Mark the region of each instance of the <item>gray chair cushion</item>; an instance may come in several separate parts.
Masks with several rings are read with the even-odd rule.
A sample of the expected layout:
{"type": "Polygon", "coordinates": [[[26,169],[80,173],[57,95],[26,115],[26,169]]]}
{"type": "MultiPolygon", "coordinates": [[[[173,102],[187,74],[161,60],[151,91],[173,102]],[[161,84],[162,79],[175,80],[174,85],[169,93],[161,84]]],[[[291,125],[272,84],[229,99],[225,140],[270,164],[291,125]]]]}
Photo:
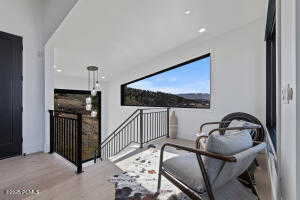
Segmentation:
{"type": "MultiPolygon", "coordinates": [[[[211,135],[208,140],[207,145],[207,151],[210,152],[225,155],[230,156],[245,150],[252,147],[253,146],[253,142],[251,137],[248,132],[244,131],[240,131],[238,132],[226,135],[211,135]]],[[[208,157],[204,157],[204,161],[207,171],[208,176],[213,186],[215,184],[214,183],[217,177],[221,171],[225,163],[224,161],[208,157]]]]}
{"type": "Polygon", "coordinates": [[[204,192],[205,190],[205,186],[200,168],[198,162],[196,155],[193,153],[188,153],[183,155],[179,156],[166,160],[163,164],[164,169],[174,176],[179,180],[195,190],[196,191],[200,193],[204,192]]]}

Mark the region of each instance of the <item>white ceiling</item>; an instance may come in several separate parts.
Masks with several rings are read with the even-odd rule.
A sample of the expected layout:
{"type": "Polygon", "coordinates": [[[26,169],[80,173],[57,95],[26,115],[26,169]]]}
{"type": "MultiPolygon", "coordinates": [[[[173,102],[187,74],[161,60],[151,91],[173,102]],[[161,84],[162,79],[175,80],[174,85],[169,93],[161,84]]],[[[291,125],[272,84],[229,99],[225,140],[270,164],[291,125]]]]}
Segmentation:
{"type": "Polygon", "coordinates": [[[200,38],[204,40],[232,30],[265,16],[266,4],[267,0],[80,0],[64,21],[53,37],[55,49],[55,64],[64,70],[59,74],[79,77],[86,76],[86,66],[91,65],[104,66],[104,70],[107,77],[124,70],[135,67],[139,64],[192,40],[200,38]],[[199,33],[198,30],[203,27],[206,28],[207,32],[199,33]],[[187,10],[191,11],[190,15],[183,14],[187,10]]]}
{"type": "Polygon", "coordinates": [[[42,2],[44,7],[43,11],[44,21],[44,39],[42,39],[46,42],[52,36],[55,31],[59,26],[70,11],[78,1],[79,0],[47,0],[42,2]]]}

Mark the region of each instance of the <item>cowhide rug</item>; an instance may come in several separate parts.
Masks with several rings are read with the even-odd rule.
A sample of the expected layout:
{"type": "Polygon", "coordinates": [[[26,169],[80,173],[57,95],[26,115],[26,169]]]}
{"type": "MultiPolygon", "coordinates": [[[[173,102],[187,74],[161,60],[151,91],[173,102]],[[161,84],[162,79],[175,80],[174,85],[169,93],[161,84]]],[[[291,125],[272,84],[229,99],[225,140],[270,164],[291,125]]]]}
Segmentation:
{"type": "MultiPolygon", "coordinates": [[[[162,183],[161,190],[160,194],[157,194],[157,185],[158,177],[159,161],[160,153],[159,149],[154,148],[150,148],[140,153],[123,160],[116,163],[116,164],[124,173],[114,175],[109,181],[115,184],[115,199],[118,200],[189,200],[189,198],[185,195],[175,186],[163,177],[162,178],[162,183]]],[[[164,159],[168,159],[177,155],[173,153],[165,152],[164,159]]]]}

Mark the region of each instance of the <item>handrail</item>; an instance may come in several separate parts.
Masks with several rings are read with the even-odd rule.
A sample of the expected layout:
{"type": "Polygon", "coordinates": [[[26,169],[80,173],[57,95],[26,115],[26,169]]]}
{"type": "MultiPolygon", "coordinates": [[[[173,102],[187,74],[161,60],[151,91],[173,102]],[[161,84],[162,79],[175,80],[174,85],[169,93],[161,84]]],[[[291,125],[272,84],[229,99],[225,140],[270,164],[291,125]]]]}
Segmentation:
{"type": "Polygon", "coordinates": [[[122,122],[120,126],[119,126],[108,136],[107,137],[102,143],[101,141],[101,145],[105,143],[111,136],[115,135],[115,134],[119,128],[120,128],[125,124],[126,124],[127,121],[139,111],[141,110],[139,109],[138,109],[134,111],[127,119],[123,121],[123,124],[122,122]]]}
{"type": "MultiPolygon", "coordinates": [[[[77,118],[68,117],[62,116],[56,116],[54,117],[60,118],[73,120],[77,120],[77,118]]],[[[78,117],[78,116],[77,115],[77,117],[78,117]]]]}
{"type": "Polygon", "coordinates": [[[168,107],[159,107],[155,108],[144,108],[139,110],[145,110],[143,111],[148,110],[153,110],[166,109],[171,109],[168,107]]]}
{"type": "Polygon", "coordinates": [[[96,150],[95,154],[94,163],[99,156],[101,160],[106,159],[113,156],[117,154],[128,146],[132,143],[136,143],[140,144],[140,148],[142,148],[144,144],[152,141],[162,137],[169,137],[169,108],[154,108],[150,109],[137,109],[125,120],[103,141],[99,147],[98,152],[96,150]],[[145,112],[143,110],[160,110],[162,111],[145,112]]]}
{"type": "Polygon", "coordinates": [[[50,111],[63,113],[77,115],[82,113],[76,112],[65,111],[57,110],[48,110],[50,111]]]}
{"type": "MultiPolygon", "coordinates": [[[[117,132],[118,129],[116,129],[116,131],[112,134],[104,140],[101,144],[102,145],[103,145],[109,142],[113,139],[113,137],[109,137],[112,136],[118,136],[119,135],[121,131],[123,131],[126,126],[125,126],[121,129],[119,129],[121,130],[117,132]]],[[[137,117],[139,115],[135,116],[130,122],[129,120],[129,123],[137,117]]],[[[127,120],[127,122],[129,118],[130,119],[129,117],[127,120]]],[[[123,126],[118,127],[120,128],[123,126]]]]}

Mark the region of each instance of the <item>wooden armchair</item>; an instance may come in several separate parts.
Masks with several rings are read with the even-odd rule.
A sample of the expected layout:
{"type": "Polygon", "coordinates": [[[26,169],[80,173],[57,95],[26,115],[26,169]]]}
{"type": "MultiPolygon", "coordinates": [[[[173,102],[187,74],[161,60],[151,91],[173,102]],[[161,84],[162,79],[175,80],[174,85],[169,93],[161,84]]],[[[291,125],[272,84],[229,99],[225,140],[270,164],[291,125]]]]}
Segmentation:
{"type": "Polygon", "coordinates": [[[259,199],[258,195],[254,186],[250,189],[246,187],[238,181],[238,177],[245,172],[256,157],[258,153],[266,147],[265,143],[253,142],[248,133],[242,131],[237,133],[231,134],[229,136],[217,135],[209,138],[208,147],[207,151],[203,151],[199,149],[182,146],[168,143],[164,144],[161,150],[160,163],[158,182],[158,192],[160,191],[161,185],[161,176],[165,177],[187,195],[192,199],[199,200],[209,199],[210,200],[241,200],[239,199],[248,200],[259,199]],[[171,147],[188,152],[188,154],[183,155],[163,161],[164,152],[166,147],[171,147]]]}

